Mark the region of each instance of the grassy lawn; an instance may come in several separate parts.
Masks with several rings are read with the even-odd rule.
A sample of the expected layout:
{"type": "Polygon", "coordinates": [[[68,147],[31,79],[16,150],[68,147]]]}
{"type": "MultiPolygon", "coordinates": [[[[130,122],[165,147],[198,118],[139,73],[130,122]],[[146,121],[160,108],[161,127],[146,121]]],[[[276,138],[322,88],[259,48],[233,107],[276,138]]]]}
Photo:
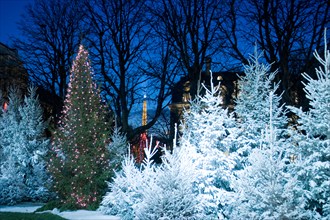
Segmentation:
{"type": "Polygon", "coordinates": [[[40,213],[42,214],[34,213],[24,213],[6,212],[0,212],[0,220],[65,220],[65,219],[59,216],[49,213],[40,213]]]}

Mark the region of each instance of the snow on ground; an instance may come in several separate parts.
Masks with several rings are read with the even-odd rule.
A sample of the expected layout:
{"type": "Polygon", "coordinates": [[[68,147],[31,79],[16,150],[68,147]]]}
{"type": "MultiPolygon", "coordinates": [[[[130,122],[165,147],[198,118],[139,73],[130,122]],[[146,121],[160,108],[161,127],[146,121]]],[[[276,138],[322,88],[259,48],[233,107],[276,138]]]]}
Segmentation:
{"type": "Polygon", "coordinates": [[[120,220],[120,218],[118,217],[113,216],[105,215],[100,212],[96,211],[79,210],[77,211],[67,211],[59,213],[58,215],[64,218],[72,220],[120,220]]]}
{"type": "Polygon", "coordinates": [[[30,203],[21,203],[23,204],[18,204],[14,206],[1,206],[0,204],[0,212],[14,212],[29,213],[33,212],[42,206],[42,204],[30,203]]]}
{"type": "MultiPolygon", "coordinates": [[[[69,220],[120,220],[120,218],[118,217],[101,214],[103,213],[96,211],[79,210],[75,211],[68,211],[60,212],[56,209],[55,209],[51,211],[45,211],[48,212],[58,215],[69,220]]],[[[16,212],[29,213],[33,212],[37,209],[42,206],[41,204],[25,203],[13,206],[0,206],[0,212],[16,212]]]]}

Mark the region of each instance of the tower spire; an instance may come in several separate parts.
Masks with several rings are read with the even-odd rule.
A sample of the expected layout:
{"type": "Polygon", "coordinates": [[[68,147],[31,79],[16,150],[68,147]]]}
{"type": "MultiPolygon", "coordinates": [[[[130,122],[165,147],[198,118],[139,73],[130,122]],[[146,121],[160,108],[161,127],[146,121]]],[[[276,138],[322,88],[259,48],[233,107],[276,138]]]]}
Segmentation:
{"type": "Polygon", "coordinates": [[[144,95],[143,105],[142,120],[142,126],[145,126],[147,123],[147,104],[146,95],[144,95]]]}

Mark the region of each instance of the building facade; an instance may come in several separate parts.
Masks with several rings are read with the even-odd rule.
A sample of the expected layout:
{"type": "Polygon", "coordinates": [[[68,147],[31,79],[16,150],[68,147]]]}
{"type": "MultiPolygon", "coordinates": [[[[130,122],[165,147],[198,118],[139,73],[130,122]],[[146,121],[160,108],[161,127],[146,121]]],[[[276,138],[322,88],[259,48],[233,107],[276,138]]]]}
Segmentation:
{"type": "MultiPolygon", "coordinates": [[[[205,71],[201,72],[200,83],[206,87],[210,87],[211,83],[215,86],[220,85],[220,94],[222,98],[223,104],[222,108],[228,108],[230,112],[234,110],[235,100],[238,95],[238,85],[239,77],[244,74],[241,72],[230,72],[226,71],[222,72],[211,72],[209,67],[205,71]],[[211,73],[212,75],[212,83],[211,80],[211,73]]],[[[190,96],[190,85],[188,77],[182,77],[178,83],[177,82],[172,91],[172,104],[168,107],[170,107],[170,116],[171,120],[170,131],[170,138],[174,137],[175,128],[175,124],[177,124],[179,133],[181,132],[179,126],[183,120],[183,113],[185,109],[188,110],[190,105],[189,103],[191,99],[190,96]]],[[[199,95],[203,95],[203,89],[201,89],[199,95]]]]}
{"type": "Polygon", "coordinates": [[[27,71],[24,67],[22,62],[19,58],[17,49],[13,49],[6,45],[0,42],[0,90],[2,93],[2,99],[1,105],[4,107],[8,101],[8,91],[10,87],[15,86],[21,90],[23,95],[28,87],[28,75],[27,71]]]}

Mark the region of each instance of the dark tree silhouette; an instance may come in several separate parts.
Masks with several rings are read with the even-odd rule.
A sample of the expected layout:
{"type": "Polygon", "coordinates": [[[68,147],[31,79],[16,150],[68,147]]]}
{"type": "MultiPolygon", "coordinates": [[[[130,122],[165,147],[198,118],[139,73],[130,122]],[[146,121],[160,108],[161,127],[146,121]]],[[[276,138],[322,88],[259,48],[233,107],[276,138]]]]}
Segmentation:
{"type": "Polygon", "coordinates": [[[158,20],[154,27],[159,35],[160,38],[167,40],[172,47],[174,56],[178,60],[183,71],[190,81],[190,93],[192,98],[194,98],[197,92],[198,83],[199,77],[207,56],[211,56],[221,49],[222,40],[219,38],[220,34],[217,27],[217,21],[222,19],[223,14],[221,9],[224,5],[222,1],[217,0],[213,1],[205,0],[192,1],[188,0],[163,0],[156,3],[154,2],[151,3],[150,10],[158,20]]]}
{"type": "Polygon", "coordinates": [[[246,1],[240,0],[230,0],[227,16],[225,21],[219,21],[219,28],[226,36],[226,54],[229,55],[247,65],[247,56],[246,51],[253,51],[252,47],[257,43],[260,48],[264,51],[264,55],[267,62],[272,64],[272,71],[278,68],[279,72],[275,80],[280,83],[280,92],[283,92],[283,101],[288,104],[293,105],[302,105],[304,101],[304,94],[302,90],[301,78],[301,72],[310,72],[314,67],[315,60],[312,54],[314,50],[322,47],[322,39],[324,28],[329,25],[329,1],[287,0],[278,0],[274,1],[270,0],[250,0],[246,1]]]}
{"type": "Polygon", "coordinates": [[[50,91],[53,96],[57,95],[61,98],[64,99],[68,81],[68,77],[74,53],[77,49],[80,36],[80,26],[82,19],[82,14],[79,9],[79,1],[53,0],[55,1],[39,0],[27,6],[26,13],[22,15],[19,25],[20,30],[23,37],[15,39],[14,44],[19,51],[21,56],[24,61],[29,73],[31,80],[36,84],[50,91]]]}
{"type": "Polygon", "coordinates": [[[151,28],[150,14],[146,5],[146,1],[126,1],[122,0],[118,1],[106,1],[97,0],[93,1],[86,1],[85,5],[88,16],[86,20],[89,33],[88,37],[94,61],[99,74],[99,79],[102,83],[103,89],[107,97],[116,116],[117,126],[121,127],[123,132],[127,134],[130,139],[154,125],[163,110],[166,106],[165,100],[169,96],[168,85],[170,81],[173,81],[173,74],[175,73],[170,66],[169,56],[169,52],[167,45],[162,46],[159,38],[155,38],[151,28]],[[133,128],[129,123],[129,118],[136,109],[136,104],[141,103],[145,92],[144,89],[149,91],[148,97],[155,102],[155,112],[149,121],[145,126],[133,128]]]}

